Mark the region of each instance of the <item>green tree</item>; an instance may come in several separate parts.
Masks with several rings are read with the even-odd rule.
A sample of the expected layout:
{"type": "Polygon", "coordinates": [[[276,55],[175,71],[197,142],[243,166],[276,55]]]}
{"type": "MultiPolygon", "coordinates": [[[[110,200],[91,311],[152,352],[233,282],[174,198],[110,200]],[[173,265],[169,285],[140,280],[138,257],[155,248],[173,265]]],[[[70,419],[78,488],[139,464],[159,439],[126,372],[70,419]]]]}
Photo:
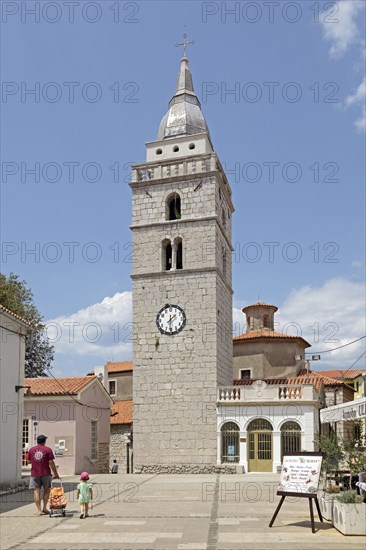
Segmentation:
{"type": "Polygon", "coordinates": [[[8,276],[0,273],[0,304],[7,308],[14,313],[22,317],[31,325],[31,329],[26,338],[25,369],[25,377],[32,377],[45,376],[52,363],[54,355],[54,348],[50,343],[44,328],[43,318],[42,317],[33,301],[33,293],[27,286],[26,282],[20,280],[18,276],[12,273],[8,276]]]}

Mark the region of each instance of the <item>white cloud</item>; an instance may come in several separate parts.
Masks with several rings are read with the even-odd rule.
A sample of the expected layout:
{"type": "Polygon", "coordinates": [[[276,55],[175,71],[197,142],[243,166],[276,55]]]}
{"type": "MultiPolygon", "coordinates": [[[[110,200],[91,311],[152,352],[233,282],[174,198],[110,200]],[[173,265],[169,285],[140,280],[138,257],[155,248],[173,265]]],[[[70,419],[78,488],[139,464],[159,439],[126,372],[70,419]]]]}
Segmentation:
{"type": "MultiPolygon", "coordinates": [[[[306,286],[292,290],[275,315],[275,330],[291,335],[300,335],[313,346],[307,350],[311,353],[336,348],[357,339],[365,334],[365,288],[363,284],[350,281],[340,278],[335,278],[326,282],[320,287],[306,286]]],[[[319,363],[313,364],[313,369],[348,368],[361,355],[365,345],[365,339],[354,344],[333,352],[323,354],[319,363]]],[[[241,332],[245,331],[245,318],[240,309],[234,308],[233,313],[234,327],[241,325],[241,332]]],[[[356,368],[366,368],[364,359],[358,362],[356,368]]],[[[235,334],[239,333],[235,329],[235,334]]]]}
{"type": "MultiPolygon", "coordinates": [[[[364,301],[365,285],[340,278],[335,278],[326,282],[320,287],[306,286],[292,290],[275,316],[275,330],[282,332],[300,335],[313,345],[309,351],[314,352],[334,348],[356,339],[365,334],[364,301]]],[[[61,316],[47,322],[49,336],[55,347],[59,367],[53,374],[60,375],[64,370],[64,364],[74,365],[71,375],[75,375],[83,367],[76,367],[83,358],[92,369],[97,363],[102,364],[108,360],[124,360],[132,358],[132,292],[126,291],[104,299],[100,302],[87,307],[67,316],[61,316]]],[[[365,339],[355,344],[336,351],[322,355],[322,361],[315,366],[318,368],[348,368],[363,351],[365,339]]],[[[239,334],[245,331],[245,316],[239,307],[233,309],[234,334],[239,334]]],[[[362,360],[357,363],[358,368],[364,367],[362,360]]]]}
{"type": "Polygon", "coordinates": [[[132,357],[132,293],[127,291],[105,298],[100,302],[87,307],[67,316],[61,316],[46,322],[47,332],[51,342],[55,346],[56,355],[60,354],[72,356],[91,356],[103,363],[110,359],[119,360],[132,357]]]}
{"type": "Polygon", "coordinates": [[[363,80],[357,88],[354,94],[350,95],[346,98],[345,103],[346,107],[348,107],[352,105],[360,103],[364,104],[366,97],[366,75],[363,80]]]}
{"type": "MultiPolygon", "coordinates": [[[[320,287],[307,286],[292,291],[277,314],[277,320],[280,324],[278,329],[282,331],[289,327],[289,333],[295,334],[295,326],[291,329],[289,323],[293,322],[298,323],[301,334],[312,346],[309,353],[336,348],[365,335],[365,286],[361,283],[357,283],[340,278],[335,278],[326,282],[320,287]]],[[[365,339],[354,344],[330,353],[323,354],[321,363],[317,364],[317,368],[348,368],[361,354],[365,346],[365,339]]],[[[364,360],[357,363],[357,368],[364,367],[364,360]]]]}
{"type": "MultiPolygon", "coordinates": [[[[338,58],[342,56],[352,44],[357,44],[361,49],[362,62],[359,67],[363,72],[365,54],[366,56],[365,41],[360,35],[357,23],[358,14],[365,9],[365,3],[360,0],[344,0],[333,3],[329,3],[329,7],[323,16],[319,19],[323,28],[323,34],[326,40],[330,42],[330,56],[333,58],[338,58]]],[[[361,109],[360,113],[354,124],[358,131],[366,131],[366,122],[365,95],[366,81],[365,77],[358,87],[354,94],[348,96],[345,101],[344,106],[347,108],[354,104],[361,109]]]]}
{"type": "Polygon", "coordinates": [[[361,113],[358,119],[354,123],[357,129],[361,131],[366,131],[366,110],[365,106],[366,98],[366,76],[363,80],[359,85],[353,94],[346,97],[345,103],[345,107],[348,108],[351,106],[357,106],[361,107],[361,113]]]}
{"type": "Polygon", "coordinates": [[[330,52],[331,57],[336,58],[342,56],[351,44],[360,42],[359,33],[356,20],[358,13],[364,9],[364,2],[359,0],[345,0],[341,1],[329,3],[329,8],[320,19],[323,29],[324,38],[331,43],[330,52]]]}

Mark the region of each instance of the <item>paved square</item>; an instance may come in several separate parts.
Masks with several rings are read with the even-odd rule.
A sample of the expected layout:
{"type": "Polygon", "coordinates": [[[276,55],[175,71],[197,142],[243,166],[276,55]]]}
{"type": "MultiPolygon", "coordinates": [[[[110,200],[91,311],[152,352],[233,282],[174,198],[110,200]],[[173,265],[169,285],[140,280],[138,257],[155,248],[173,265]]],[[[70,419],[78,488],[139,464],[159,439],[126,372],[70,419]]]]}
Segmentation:
{"type": "Polygon", "coordinates": [[[64,486],[68,496],[67,516],[63,518],[34,517],[35,508],[31,491],[6,496],[1,499],[1,550],[26,550],[122,549],[140,550],[144,549],[179,550],[288,550],[345,550],[366,550],[366,537],[344,537],[326,521],[322,524],[316,519],[316,534],[311,533],[308,503],[307,499],[287,498],[272,528],[267,527],[279,500],[276,493],[279,476],[275,474],[248,474],[242,475],[93,475],[95,499],[90,518],[80,520],[76,494],[77,476],[64,478],[64,486]]]}

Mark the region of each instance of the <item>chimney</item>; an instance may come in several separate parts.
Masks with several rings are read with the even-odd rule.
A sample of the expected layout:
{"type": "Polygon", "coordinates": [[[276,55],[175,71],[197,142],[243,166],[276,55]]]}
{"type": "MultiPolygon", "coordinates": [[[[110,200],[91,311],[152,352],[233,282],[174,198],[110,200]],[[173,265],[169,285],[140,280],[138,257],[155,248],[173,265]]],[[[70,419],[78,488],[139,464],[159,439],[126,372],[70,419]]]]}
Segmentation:
{"type": "Polygon", "coordinates": [[[108,392],[108,370],[106,366],[104,365],[102,366],[95,366],[94,369],[94,373],[100,380],[104,386],[107,390],[108,392]]]}

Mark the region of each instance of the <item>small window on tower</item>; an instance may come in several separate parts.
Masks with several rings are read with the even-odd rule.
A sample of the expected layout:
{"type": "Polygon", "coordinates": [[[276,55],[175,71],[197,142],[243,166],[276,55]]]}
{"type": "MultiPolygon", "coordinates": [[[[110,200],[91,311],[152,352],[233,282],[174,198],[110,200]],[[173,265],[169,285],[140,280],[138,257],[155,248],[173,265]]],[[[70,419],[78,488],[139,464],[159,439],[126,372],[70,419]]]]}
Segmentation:
{"type": "Polygon", "coordinates": [[[240,372],[240,378],[243,379],[250,379],[251,377],[251,370],[249,369],[241,369],[240,372]]]}
{"type": "Polygon", "coordinates": [[[183,269],[183,250],[182,239],[176,239],[175,243],[176,249],[176,269],[183,269]]]}
{"type": "Polygon", "coordinates": [[[263,327],[265,328],[269,328],[269,319],[268,315],[264,315],[263,318],[263,327]]]}
{"type": "Polygon", "coordinates": [[[171,270],[172,266],[172,247],[170,243],[166,245],[165,250],[165,270],[171,270]]]}
{"type": "Polygon", "coordinates": [[[173,152],[178,152],[179,151],[179,147],[178,146],[174,146],[173,148],[173,152]]]}
{"type": "Polygon", "coordinates": [[[159,155],[163,154],[162,153],[162,149],[160,148],[159,148],[156,150],[156,154],[159,155]]]}
{"type": "Polygon", "coordinates": [[[189,143],[189,148],[190,150],[195,149],[195,145],[196,144],[192,143],[190,145],[189,143]]]}
{"type": "Polygon", "coordinates": [[[166,215],[166,219],[169,220],[176,220],[181,218],[181,201],[180,197],[178,193],[173,193],[173,194],[169,196],[167,200],[166,215]]]}

